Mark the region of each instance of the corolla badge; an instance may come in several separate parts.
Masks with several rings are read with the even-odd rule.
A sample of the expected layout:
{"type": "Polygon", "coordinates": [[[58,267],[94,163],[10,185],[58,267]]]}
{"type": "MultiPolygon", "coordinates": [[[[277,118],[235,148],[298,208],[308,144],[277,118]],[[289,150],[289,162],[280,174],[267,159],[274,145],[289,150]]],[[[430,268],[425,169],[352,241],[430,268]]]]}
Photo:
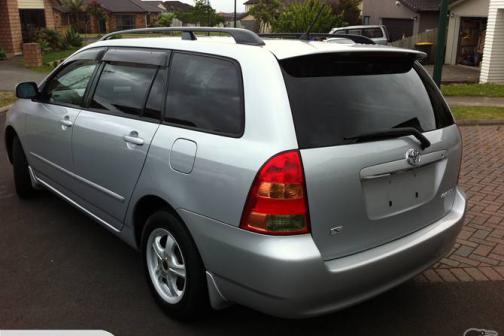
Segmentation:
{"type": "Polygon", "coordinates": [[[416,149],[412,148],[409,149],[408,149],[405,155],[405,157],[407,161],[411,166],[418,166],[421,160],[420,152],[416,149]]]}

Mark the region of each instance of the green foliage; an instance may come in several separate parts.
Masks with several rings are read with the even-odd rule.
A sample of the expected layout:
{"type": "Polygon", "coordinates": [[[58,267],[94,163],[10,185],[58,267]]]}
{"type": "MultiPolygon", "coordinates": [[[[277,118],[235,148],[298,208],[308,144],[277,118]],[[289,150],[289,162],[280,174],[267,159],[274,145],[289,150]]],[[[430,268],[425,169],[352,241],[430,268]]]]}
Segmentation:
{"type": "Polygon", "coordinates": [[[293,33],[306,32],[312,23],[316,20],[311,30],[312,33],[328,33],[331,28],[342,25],[343,21],[341,17],[334,15],[331,6],[318,0],[309,0],[302,2],[295,2],[287,6],[276,21],[273,23],[272,27],[275,32],[288,32],[293,33]],[[319,14],[320,11],[320,16],[316,19],[319,14]]]}
{"type": "Polygon", "coordinates": [[[92,0],[86,7],[86,13],[98,19],[105,19],[107,18],[107,14],[104,8],[96,0],[92,0]]]}
{"type": "Polygon", "coordinates": [[[72,26],[76,28],[83,24],[80,20],[81,16],[80,15],[84,10],[84,0],[61,0],[61,4],[65,7],[70,11],[70,21],[72,26]]]}
{"type": "Polygon", "coordinates": [[[7,57],[5,52],[3,48],[0,48],[0,60],[5,60],[7,57]]]}
{"type": "Polygon", "coordinates": [[[282,2],[279,0],[258,0],[260,1],[250,9],[249,14],[253,16],[259,23],[261,32],[265,32],[267,29],[275,24],[280,16],[283,8],[282,2]]]}
{"type": "Polygon", "coordinates": [[[157,25],[160,26],[165,27],[169,27],[176,16],[174,13],[161,13],[157,22],[157,25]]]}
{"type": "Polygon", "coordinates": [[[472,96],[495,97],[504,97],[504,85],[494,84],[453,84],[449,85],[442,85],[441,89],[444,96],[472,96]]]}
{"type": "Polygon", "coordinates": [[[46,52],[52,50],[60,50],[63,46],[61,35],[57,31],[45,28],[38,31],[35,35],[35,41],[40,44],[42,51],[46,52]]]}
{"type": "Polygon", "coordinates": [[[181,21],[185,23],[198,24],[202,26],[214,26],[224,22],[224,18],[216,13],[216,11],[209,5],[207,5],[207,0],[195,0],[195,6],[190,10],[176,13],[176,17],[181,21]]]}
{"type": "Polygon", "coordinates": [[[83,40],[82,38],[76,30],[72,27],[66,33],[63,39],[62,43],[64,47],[64,49],[76,48],[80,48],[83,44],[83,40]]]}

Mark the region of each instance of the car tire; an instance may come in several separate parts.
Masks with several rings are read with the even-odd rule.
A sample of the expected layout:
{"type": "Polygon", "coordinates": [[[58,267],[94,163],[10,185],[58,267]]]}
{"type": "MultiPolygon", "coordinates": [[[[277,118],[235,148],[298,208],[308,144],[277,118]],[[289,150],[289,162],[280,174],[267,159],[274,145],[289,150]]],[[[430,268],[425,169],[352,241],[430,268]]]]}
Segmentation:
{"type": "Polygon", "coordinates": [[[144,269],[150,289],[157,302],[167,315],[181,321],[190,321],[196,319],[209,309],[209,300],[205,270],[201,257],[193,240],[184,224],[178,218],[167,211],[159,211],[149,217],[143,230],[141,246],[144,269]],[[185,273],[185,277],[180,276],[185,273]]]}
{"type": "Polygon", "coordinates": [[[28,167],[28,163],[20,141],[18,137],[14,137],[12,145],[12,149],[13,171],[15,187],[16,192],[19,198],[24,199],[28,199],[32,197],[36,194],[36,189],[33,187],[28,167]]]}

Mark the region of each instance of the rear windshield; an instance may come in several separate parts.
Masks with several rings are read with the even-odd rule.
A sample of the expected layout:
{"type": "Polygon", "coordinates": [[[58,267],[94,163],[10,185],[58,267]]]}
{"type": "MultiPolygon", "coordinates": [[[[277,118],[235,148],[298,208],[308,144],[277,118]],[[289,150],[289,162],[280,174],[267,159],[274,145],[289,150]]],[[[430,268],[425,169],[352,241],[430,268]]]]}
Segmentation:
{"type": "Polygon", "coordinates": [[[354,138],[362,135],[402,127],[412,127],[424,132],[446,127],[454,123],[448,108],[435,86],[423,69],[413,58],[402,55],[371,54],[361,55],[351,54],[319,54],[288,59],[280,61],[287,89],[300,148],[324,147],[348,144],[355,142],[354,138]]]}

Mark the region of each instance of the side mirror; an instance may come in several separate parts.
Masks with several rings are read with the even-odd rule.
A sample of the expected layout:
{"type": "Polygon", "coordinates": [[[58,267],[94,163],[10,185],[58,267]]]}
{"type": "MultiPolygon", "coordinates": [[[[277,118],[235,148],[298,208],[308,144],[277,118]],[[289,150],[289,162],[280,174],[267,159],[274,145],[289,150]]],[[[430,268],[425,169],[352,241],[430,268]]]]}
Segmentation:
{"type": "Polygon", "coordinates": [[[39,93],[37,84],[34,82],[24,82],[19,84],[18,84],[16,88],[16,94],[17,98],[24,99],[32,99],[38,97],[39,93]]]}

